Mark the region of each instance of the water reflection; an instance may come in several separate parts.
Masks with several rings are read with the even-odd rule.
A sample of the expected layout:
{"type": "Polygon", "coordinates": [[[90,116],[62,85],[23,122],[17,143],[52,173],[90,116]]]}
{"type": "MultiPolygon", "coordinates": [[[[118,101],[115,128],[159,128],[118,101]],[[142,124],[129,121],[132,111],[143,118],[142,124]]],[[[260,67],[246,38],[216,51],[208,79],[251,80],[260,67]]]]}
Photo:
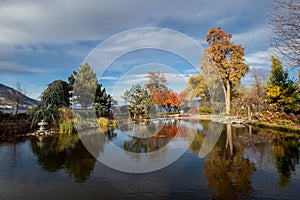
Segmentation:
{"type": "MultiPolygon", "coordinates": [[[[278,175],[278,183],[280,187],[284,187],[288,185],[292,177],[295,172],[295,165],[299,164],[300,150],[300,143],[299,136],[292,137],[285,135],[285,133],[276,132],[265,130],[258,129],[254,129],[252,135],[252,132],[247,135],[244,135],[242,142],[246,148],[245,152],[245,156],[249,158],[254,161],[257,168],[263,171],[277,171],[278,175]]],[[[251,130],[251,127],[248,129],[251,130]]]]}
{"type": "Polygon", "coordinates": [[[56,172],[59,170],[64,169],[69,174],[74,177],[75,181],[79,182],[83,182],[89,178],[91,172],[94,168],[96,160],[86,149],[80,140],[77,134],[74,135],[62,134],[59,137],[31,138],[30,143],[33,153],[37,156],[38,162],[42,168],[46,171],[51,172],[56,172]]]}
{"type": "Polygon", "coordinates": [[[136,137],[132,137],[129,139],[124,141],[123,148],[126,152],[127,151],[135,153],[146,153],[156,151],[164,147],[168,144],[170,140],[171,140],[177,135],[179,127],[177,126],[175,122],[173,123],[168,123],[159,128],[157,132],[154,129],[154,133],[153,136],[145,138],[136,137]]]}
{"type": "MultiPolygon", "coordinates": [[[[190,143],[190,151],[195,154],[201,157],[201,153],[211,151],[206,158],[204,169],[204,174],[207,179],[209,188],[214,191],[217,198],[225,198],[236,199],[243,195],[250,195],[252,190],[251,179],[253,172],[257,169],[265,171],[278,171],[278,182],[279,186],[283,187],[288,185],[292,176],[295,171],[295,165],[299,163],[299,150],[300,144],[297,138],[279,136],[264,130],[254,129],[252,127],[244,128],[234,128],[229,124],[223,125],[209,121],[200,121],[201,127],[197,121],[179,123],[176,121],[165,123],[152,124],[154,123],[143,124],[144,128],[142,129],[138,126],[141,135],[145,135],[149,132],[150,137],[146,138],[141,138],[133,136],[122,138],[116,134],[116,130],[109,129],[105,134],[96,129],[86,129],[81,139],[85,141],[85,145],[92,146],[93,155],[99,156],[104,152],[105,144],[112,142],[117,144],[126,152],[142,153],[152,152],[161,149],[170,143],[176,135],[190,143]],[[211,137],[219,139],[214,148],[203,149],[204,143],[210,143],[211,137]]],[[[83,182],[90,176],[91,171],[93,171],[96,160],[85,147],[77,135],[70,136],[66,135],[61,135],[60,137],[40,138],[31,138],[30,142],[32,150],[37,156],[38,162],[43,169],[49,172],[55,172],[64,168],[76,181],[83,182]]],[[[150,160],[164,159],[168,152],[165,150],[151,156],[150,160]]],[[[119,129],[127,133],[137,129],[136,125],[128,124],[123,126],[119,129]]],[[[132,160],[140,160],[139,154],[130,154],[136,156],[132,160]]]]}
{"type": "MultiPolygon", "coordinates": [[[[0,179],[22,179],[24,173],[28,171],[33,175],[31,179],[24,178],[25,181],[35,181],[46,180],[51,176],[52,181],[63,180],[69,176],[81,185],[94,183],[94,191],[98,191],[100,186],[108,188],[111,184],[111,190],[106,190],[110,197],[114,197],[113,191],[119,191],[119,195],[128,194],[136,196],[135,187],[150,188],[149,183],[158,187],[156,183],[163,185],[159,189],[165,194],[169,193],[176,194],[178,198],[183,198],[187,191],[198,194],[203,193],[204,197],[211,196],[215,199],[240,199],[247,196],[262,198],[284,198],[299,199],[299,192],[294,189],[300,186],[299,172],[300,140],[295,137],[289,137],[268,131],[249,127],[239,128],[229,125],[224,125],[206,121],[169,121],[164,123],[146,123],[142,126],[131,124],[125,124],[117,129],[110,129],[105,133],[95,129],[86,129],[82,135],[62,135],[54,137],[34,138],[17,141],[8,141],[0,143],[0,179]],[[120,173],[100,165],[96,165],[96,158],[106,157],[121,164],[126,158],[130,162],[138,162],[141,157],[131,158],[126,152],[147,153],[162,149],[159,153],[147,156],[149,165],[165,159],[174,149],[179,148],[182,142],[190,144],[189,149],[177,162],[162,170],[152,173],[137,175],[120,173]],[[122,151],[122,157],[115,157],[115,152],[111,150],[113,145],[119,147],[122,151]],[[214,148],[204,148],[204,144],[213,144],[215,138],[219,138],[214,148]],[[106,182],[94,181],[98,178],[88,179],[98,173],[106,182]],[[134,134],[139,134],[148,138],[136,138],[134,134]],[[198,158],[210,151],[210,153],[203,159],[198,158]],[[126,134],[139,129],[139,133],[126,134]],[[128,192],[128,184],[131,185],[132,191],[128,192]],[[91,146],[92,151],[86,149],[86,145],[91,146]],[[179,173],[180,173],[179,181],[174,181],[179,173]],[[56,179],[59,175],[62,179],[56,179]],[[24,149],[29,152],[25,154],[24,149]],[[269,188],[273,189],[268,193],[269,188]],[[55,173],[57,177],[51,175],[55,173]]],[[[151,195],[156,196],[152,191],[151,195]]],[[[8,188],[7,184],[2,184],[8,188]]]]}
{"type": "Polygon", "coordinates": [[[280,186],[283,187],[288,185],[291,179],[292,174],[295,173],[295,165],[300,163],[299,162],[299,153],[300,149],[299,140],[298,140],[294,138],[280,138],[275,145],[272,146],[273,151],[274,153],[275,161],[275,165],[277,169],[279,176],[279,181],[278,181],[280,186]]]}
{"type": "Polygon", "coordinates": [[[236,134],[232,130],[231,124],[227,124],[217,144],[207,157],[204,167],[204,174],[208,182],[208,188],[213,190],[216,199],[239,199],[243,196],[251,195],[252,189],[251,178],[252,174],[255,170],[255,165],[250,160],[243,157],[244,147],[239,141],[236,134]]]}

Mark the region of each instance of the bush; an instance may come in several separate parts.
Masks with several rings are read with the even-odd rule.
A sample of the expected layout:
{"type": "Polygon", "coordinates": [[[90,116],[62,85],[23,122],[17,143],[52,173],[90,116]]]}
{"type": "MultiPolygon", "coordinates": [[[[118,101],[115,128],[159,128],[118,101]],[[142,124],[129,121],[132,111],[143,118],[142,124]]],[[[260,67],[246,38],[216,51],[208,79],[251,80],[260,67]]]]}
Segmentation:
{"type": "Polygon", "coordinates": [[[285,119],[280,119],[277,121],[278,125],[290,125],[294,122],[293,121],[285,119]]]}
{"type": "Polygon", "coordinates": [[[212,113],[212,109],[210,107],[206,106],[201,106],[203,107],[199,107],[199,109],[200,113],[205,114],[211,114],[212,113]]]}
{"type": "Polygon", "coordinates": [[[109,126],[109,122],[108,118],[107,118],[102,117],[98,118],[98,123],[101,128],[104,128],[109,126]]]}
{"type": "Polygon", "coordinates": [[[97,120],[99,125],[101,128],[105,128],[110,127],[115,128],[117,127],[117,123],[116,120],[111,120],[107,118],[103,117],[99,117],[101,118],[97,118],[99,119],[97,120]]]}
{"type": "Polygon", "coordinates": [[[212,105],[213,111],[216,113],[220,113],[225,112],[225,104],[220,102],[213,102],[212,105]]]}

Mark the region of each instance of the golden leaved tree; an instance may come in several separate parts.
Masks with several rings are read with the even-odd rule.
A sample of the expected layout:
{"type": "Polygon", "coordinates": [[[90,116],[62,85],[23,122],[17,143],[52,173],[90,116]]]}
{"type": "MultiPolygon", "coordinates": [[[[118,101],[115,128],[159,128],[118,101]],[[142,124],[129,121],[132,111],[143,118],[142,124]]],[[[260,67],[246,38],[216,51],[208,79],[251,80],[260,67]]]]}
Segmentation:
{"type": "Polygon", "coordinates": [[[206,36],[206,40],[209,46],[205,51],[206,54],[209,55],[213,63],[221,76],[225,98],[226,106],[226,114],[228,115],[230,114],[231,92],[232,87],[237,84],[242,77],[249,71],[249,66],[243,62],[245,62],[244,55],[244,48],[240,45],[238,45],[230,41],[232,35],[227,33],[219,27],[215,28],[210,28],[206,36]]]}

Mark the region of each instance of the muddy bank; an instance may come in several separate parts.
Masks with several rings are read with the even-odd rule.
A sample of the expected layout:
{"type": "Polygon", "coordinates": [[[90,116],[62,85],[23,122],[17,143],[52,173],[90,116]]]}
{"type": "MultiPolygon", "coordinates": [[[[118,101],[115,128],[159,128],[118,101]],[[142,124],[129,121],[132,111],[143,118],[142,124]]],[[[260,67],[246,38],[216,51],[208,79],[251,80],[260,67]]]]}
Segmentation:
{"type": "Polygon", "coordinates": [[[0,123],[0,136],[3,137],[10,136],[14,136],[26,134],[30,132],[30,123],[28,122],[9,122],[5,123],[0,123]]]}

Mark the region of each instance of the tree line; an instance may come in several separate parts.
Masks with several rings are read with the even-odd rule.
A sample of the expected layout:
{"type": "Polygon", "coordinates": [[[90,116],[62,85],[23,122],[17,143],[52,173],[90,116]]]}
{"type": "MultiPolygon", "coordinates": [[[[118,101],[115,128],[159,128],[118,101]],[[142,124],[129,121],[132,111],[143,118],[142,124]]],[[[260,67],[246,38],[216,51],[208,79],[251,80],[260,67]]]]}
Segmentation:
{"type": "Polygon", "coordinates": [[[219,27],[209,29],[206,38],[208,45],[201,58],[200,73],[189,78],[186,88],[179,94],[176,93],[167,87],[167,82],[163,73],[159,71],[155,72],[150,71],[147,76],[148,80],[144,86],[140,85],[135,85],[124,93],[123,99],[130,104],[128,108],[129,113],[132,118],[143,117],[148,117],[151,107],[156,106],[163,108],[167,112],[173,111],[177,112],[181,110],[181,107],[187,103],[189,99],[200,98],[200,111],[213,112],[222,112],[227,115],[247,115],[251,120],[253,113],[266,111],[275,112],[280,112],[290,114],[299,114],[299,87],[296,81],[290,78],[287,70],[276,56],[272,56],[271,61],[271,71],[267,75],[268,67],[256,68],[252,66],[251,71],[245,61],[245,57],[244,49],[241,45],[233,43],[231,40],[232,35],[223,30],[219,27]],[[241,80],[246,74],[250,74],[247,79],[241,80]]]}
{"type": "Polygon", "coordinates": [[[128,113],[131,119],[135,120],[139,118],[149,118],[150,110],[154,113],[161,112],[168,112],[177,113],[180,111],[180,107],[185,104],[185,97],[182,93],[178,94],[170,88],[168,88],[168,84],[163,72],[157,71],[149,71],[147,76],[148,80],[144,85],[138,84],[132,86],[129,90],[125,91],[122,97],[128,104],[128,113]]]}
{"type": "Polygon", "coordinates": [[[250,70],[249,66],[245,63],[244,54],[244,48],[240,45],[235,44],[230,41],[232,35],[227,33],[219,27],[215,28],[211,28],[208,32],[206,39],[208,43],[208,48],[204,50],[200,66],[201,72],[189,78],[185,91],[189,97],[202,97],[202,101],[199,106],[207,106],[213,108],[216,102],[225,102],[225,111],[226,115],[234,115],[247,113],[250,119],[253,112],[269,111],[272,112],[280,112],[296,114],[299,112],[299,86],[296,81],[290,78],[288,73],[288,69],[284,67],[280,60],[276,56],[272,56],[271,61],[271,71],[267,75],[268,67],[256,68],[254,67],[250,70]],[[248,73],[250,75],[244,80],[241,79],[248,73]],[[222,93],[220,88],[224,89],[222,93]]]}
{"type": "Polygon", "coordinates": [[[86,63],[79,67],[78,71],[74,71],[68,78],[68,82],[61,80],[56,80],[49,84],[46,88],[41,95],[41,101],[39,105],[31,112],[30,119],[33,128],[39,121],[44,120],[57,127],[60,124],[65,123],[67,119],[69,126],[73,127],[72,116],[72,112],[69,106],[73,106],[75,108],[89,109],[94,109],[97,117],[110,117],[111,113],[111,108],[115,101],[111,95],[107,93],[105,88],[98,81],[96,75],[93,71],[91,67],[86,63]]]}

